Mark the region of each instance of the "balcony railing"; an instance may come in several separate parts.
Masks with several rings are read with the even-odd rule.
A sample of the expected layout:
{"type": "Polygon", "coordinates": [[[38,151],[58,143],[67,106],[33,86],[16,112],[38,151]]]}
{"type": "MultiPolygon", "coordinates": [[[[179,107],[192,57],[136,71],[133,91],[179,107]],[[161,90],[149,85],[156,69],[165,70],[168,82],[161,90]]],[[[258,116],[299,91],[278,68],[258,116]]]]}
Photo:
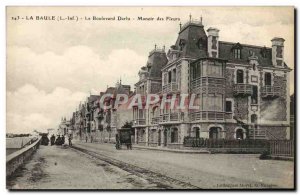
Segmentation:
{"type": "Polygon", "coordinates": [[[208,121],[206,120],[215,121],[223,121],[225,117],[225,112],[215,111],[200,111],[196,112],[193,112],[189,114],[190,118],[190,121],[194,122],[195,121],[208,121]]]}
{"type": "Polygon", "coordinates": [[[159,116],[157,117],[152,117],[151,122],[153,124],[159,124],[161,117],[159,116]]]}
{"type": "Polygon", "coordinates": [[[179,112],[175,112],[177,113],[170,113],[162,114],[161,117],[161,121],[159,122],[163,123],[176,122],[182,121],[181,120],[181,113],[179,112]]]}
{"type": "Polygon", "coordinates": [[[249,130],[249,138],[252,139],[266,139],[266,132],[265,130],[257,129],[255,130],[249,130]]]}
{"type": "Polygon", "coordinates": [[[210,77],[200,77],[196,79],[195,78],[192,82],[191,80],[191,89],[195,92],[199,91],[200,90],[204,87],[213,88],[217,88],[223,90],[224,90],[225,86],[225,80],[224,78],[210,77]]]}
{"type": "Polygon", "coordinates": [[[178,90],[178,84],[176,82],[173,82],[169,83],[163,86],[163,91],[161,92],[166,93],[177,92],[178,90]]]}
{"type": "Polygon", "coordinates": [[[280,87],[269,86],[265,86],[263,87],[262,88],[261,95],[263,98],[270,97],[276,97],[280,96],[280,87]]]}
{"type": "Polygon", "coordinates": [[[252,89],[252,85],[248,84],[240,83],[239,84],[235,84],[234,89],[234,95],[244,95],[249,96],[247,95],[252,95],[253,91],[252,89]]]}
{"type": "Polygon", "coordinates": [[[145,125],[146,125],[146,119],[138,118],[140,119],[135,119],[134,126],[145,125]]]}

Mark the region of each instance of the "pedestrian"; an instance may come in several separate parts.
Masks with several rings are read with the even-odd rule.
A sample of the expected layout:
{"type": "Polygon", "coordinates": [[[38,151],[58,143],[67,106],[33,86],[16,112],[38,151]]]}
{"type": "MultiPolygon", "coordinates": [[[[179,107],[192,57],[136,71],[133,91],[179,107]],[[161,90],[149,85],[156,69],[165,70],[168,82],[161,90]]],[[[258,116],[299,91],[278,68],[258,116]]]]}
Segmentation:
{"type": "Polygon", "coordinates": [[[87,135],[86,138],[86,144],[88,140],[88,139],[87,135]]]}
{"type": "Polygon", "coordinates": [[[70,134],[68,138],[69,144],[69,146],[72,146],[72,138],[70,134]]]}
{"type": "Polygon", "coordinates": [[[51,146],[55,144],[55,138],[54,134],[53,134],[50,139],[51,141],[51,146]]]}
{"type": "Polygon", "coordinates": [[[60,135],[59,134],[55,142],[56,145],[61,145],[62,140],[61,139],[60,135]]]}
{"type": "Polygon", "coordinates": [[[66,143],[65,142],[65,137],[66,136],[62,135],[62,144],[66,143]]]}

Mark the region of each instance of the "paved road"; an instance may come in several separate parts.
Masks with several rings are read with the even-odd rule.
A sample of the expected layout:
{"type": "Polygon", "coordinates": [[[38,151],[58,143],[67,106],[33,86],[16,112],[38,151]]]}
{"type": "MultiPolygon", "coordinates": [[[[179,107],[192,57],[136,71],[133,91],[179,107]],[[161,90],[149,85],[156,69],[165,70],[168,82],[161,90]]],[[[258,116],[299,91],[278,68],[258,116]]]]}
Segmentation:
{"type": "Polygon", "coordinates": [[[285,161],[263,160],[259,160],[257,155],[210,154],[186,154],[147,150],[115,150],[114,145],[108,144],[103,144],[76,142],[73,145],[78,149],[72,148],[65,148],[57,146],[42,146],[28,163],[12,178],[8,180],[7,187],[15,189],[159,189],[182,188],[269,188],[289,188],[293,187],[293,162],[285,161]]]}
{"type": "Polygon", "coordinates": [[[114,146],[115,145],[77,142],[74,146],[92,151],[98,154],[146,169],[190,184],[202,188],[287,188],[293,188],[294,166],[292,161],[259,160],[258,155],[248,154],[186,154],[147,150],[115,150],[114,146]]]}
{"type": "Polygon", "coordinates": [[[58,146],[40,146],[40,149],[33,155],[32,159],[15,174],[13,178],[8,179],[7,184],[7,189],[121,189],[151,189],[164,188],[151,183],[150,183],[142,178],[138,177],[119,168],[111,165],[103,161],[93,158],[89,155],[83,153],[70,148],[65,148],[58,146]]]}

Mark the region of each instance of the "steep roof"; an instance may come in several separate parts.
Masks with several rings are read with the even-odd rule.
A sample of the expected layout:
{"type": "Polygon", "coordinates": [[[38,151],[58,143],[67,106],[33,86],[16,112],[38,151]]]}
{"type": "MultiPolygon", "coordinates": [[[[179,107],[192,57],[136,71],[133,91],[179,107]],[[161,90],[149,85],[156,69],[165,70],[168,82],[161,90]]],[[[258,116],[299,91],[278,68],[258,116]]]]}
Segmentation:
{"type": "Polygon", "coordinates": [[[101,96],[97,95],[90,95],[88,98],[88,102],[90,103],[95,101],[101,96]]]}
{"type": "Polygon", "coordinates": [[[160,78],[162,77],[161,73],[161,69],[166,63],[167,65],[168,60],[166,54],[164,50],[153,50],[150,54],[148,58],[147,65],[147,67],[149,71],[149,78],[160,78]]]}
{"type": "Polygon", "coordinates": [[[114,95],[121,94],[125,94],[129,95],[130,93],[130,91],[128,91],[128,86],[130,89],[130,85],[125,85],[119,84],[115,89],[113,93],[114,95]]]}
{"type": "Polygon", "coordinates": [[[249,64],[249,62],[248,58],[254,54],[254,55],[258,57],[258,61],[259,65],[267,67],[269,67],[273,66],[272,61],[272,48],[270,48],[258,46],[244,44],[229,42],[219,41],[219,58],[226,59],[230,63],[249,64]],[[241,59],[238,59],[234,58],[232,50],[235,48],[240,48],[241,50],[241,59]],[[265,53],[265,57],[264,58],[263,53],[265,53]]]}
{"type": "Polygon", "coordinates": [[[176,42],[175,44],[175,48],[173,49],[181,50],[180,48],[182,48],[182,56],[187,57],[196,58],[207,57],[207,36],[205,31],[203,25],[197,22],[194,22],[190,21],[183,26],[180,31],[176,42]]]}

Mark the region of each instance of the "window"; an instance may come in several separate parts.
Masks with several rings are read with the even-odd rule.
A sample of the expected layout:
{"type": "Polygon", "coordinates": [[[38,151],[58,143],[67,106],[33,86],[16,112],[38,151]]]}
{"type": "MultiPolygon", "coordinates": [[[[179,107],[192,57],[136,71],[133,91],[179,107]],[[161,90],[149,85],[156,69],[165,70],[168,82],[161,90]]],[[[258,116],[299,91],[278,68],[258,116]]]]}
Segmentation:
{"type": "Polygon", "coordinates": [[[204,43],[202,38],[199,38],[197,42],[197,45],[199,49],[203,49],[204,43]]]}
{"type": "Polygon", "coordinates": [[[223,96],[221,95],[208,94],[208,96],[207,97],[204,93],[203,96],[203,101],[202,106],[203,104],[203,110],[206,111],[223,111],[223,96]]]}
{"type": "Polygon", "coordinates": [[[257,115],[256,114],[252,114],[251,117],[251,123],[256,124],[257,124],[257,115]]]}
{"type": "Polygon", "coordinates": [[[223,69],[222,65],[217,65],[212,62],[208,63],[210,64],[203,64],[203,76],[221,77],[223,76],[223,69]]]}
{"type": "Polygon", "coordinates": [[[278,58],[282,58],[283,57],[282,54],[282,47],[281,46],[277,46],[276,53],[276,57],[278,58]]]}
{"type": "Polygon", "coordinates": [[[271,86],[272,78],[271,73],[265,73],[265,79],[264,77],[265,81],[265,86],[271,86]]]}
{"type": "Polygon", "coordinates": [[[179,45],[180,47],[180,51],[182,51],[185,45],[185,40],[184,39],[180,39],[179,45]]]}
{"type": "Polygon", "coordinates": [[[241,59],[241,49],[234,49],[233,52],[235,60],[236,59],[241,59]]]}
{"type": "Polygon", "coordinates": [[[212,53],[212,57],[215,58],[217,57],[217,52],[213,51],[212,53]]]}
{"type": "Polygon", "coordinates": [[[172,79],[172,72],[170,70],[168,73],[168,83],[171,83],[172,79]]]}
{"type": "Polygon", "coordinates": [[[226,102],[226,112],[232,112],[232,101],[228,100],[226,102]]]}
{"type": "Polygon", "coordinates": [[[200,71],[201,71],[200,67],[201,65],[200,63],[196,63],[196,64],[191,65],[190,69],[191,73],[190,72],[191,76],[191,80],[194,80],[200,77],[201,73],[200,71]]]}
{"type": "Polygon", "coordinates": [[[172,82],[176,82],[176,68],[174,68],[172,72],[172,82]]]}
{"type": "Polygon", "coordinates": [[[244,83],[244,74],[243,70],[237,70],[236,81],[238,83],[244,83]]]}
{"type": "Polygon", "coordinates": [[[144,110],[143,109],[139,109],[138,118],[140,119],[144,119],[144,110]]]}
{"type": "Polygon", "coordinates": [[[258,102],[258,87],[256,86],[252,86],[252,91],[251,100],[251,104],[257,104],[258,102]]]}

